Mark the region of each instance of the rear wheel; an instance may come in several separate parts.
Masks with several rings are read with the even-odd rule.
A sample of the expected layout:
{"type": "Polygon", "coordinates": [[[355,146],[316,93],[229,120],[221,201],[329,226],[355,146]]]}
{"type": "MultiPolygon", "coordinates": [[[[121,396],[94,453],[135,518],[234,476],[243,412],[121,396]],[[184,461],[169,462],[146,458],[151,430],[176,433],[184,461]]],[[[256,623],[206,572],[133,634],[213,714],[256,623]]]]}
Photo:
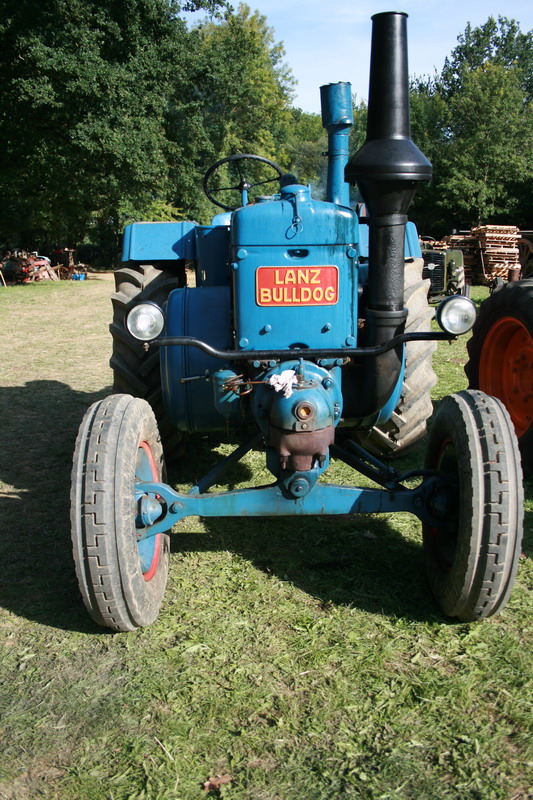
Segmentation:
{"type": "MultiPolygon", "coordinates": [[[[425,436],[427,429],[427,421],[433,410],[430,394],[431,389],[437,381],[432,366],[432,357],[437,343],[430,341],[419,341],[407,343],[403,385],[399,402],[390,420],[374,428],[368,433],[356,434],[357,440],[368,450],[378,456],[389,456],[402,455],[409,449],[414,446],[425,436]]],[[[408,311],[405,333],[430,330],[430,323],[434,313],[428,302],[429,279],[422,279],[423,259],[414,259],[405,264],[404,295],[404,304],[408,311]]]]}
{"type": "Polygon", "coordinates": [[[117,631],[130,631],[153,622],[158,615],[166,584],[169,560],[168,536],[160,534],[139,541],[138,536],[146,521],[141,520],[140,511],[156,516],[159,505],[156,499],[141,495],[139,481],[160,481],[164,473],[163,453],[154,413],[146,401],[126,395],[112,395],[89,408],[80,427],[74,455],[71,495],[71,518],[73,551],[79,585],[86,608],[97,623],[117,631]]]}
{"type": "Polygon", "coordinates": [[[125,318],[130,308],[135,304],[142,301],[152,301],[162,306],[172,290],[185,285],[185,269],[179,262],[172,262],[170,267],[164,269],[151,265],[129,264],[115,272],[116,291],[112,294],[113,312],[113,321],[109,328],[113,338],[113,349],[110,365],[114,373],[114,390],[145,398],[154,410],[161,434],[167,459],[177,458],[183,452],[183,436],[168,419],[163,406],[159,354],[158,348],[153,348],[146,353],[142,343],[132,337],[125,328],[125,318]]]}
{"type": "Polygon", "coordinates": [[[426,468],[443,472],[448,481],[434,498],[434,510],[443,520],[438,527],[423,525],[425,562],[431,589],[443,612],[464,621],[473,621],[496,614],[507,603],[517,571],[523,524],[523,485],[517,442],[507,410],[499,400],[478,391],[464,391],[444,398],[436,411],[428,441],[426,468]]]}
{"type": "Polygon", "coordinates": [[[506,406],[518,436],[524,471],[527,475],[533,473],[533,278],[521,281],[512,282],[502,286],[483,302],[468,345],[469,361],[465,368],[470,388],[477,388],[500,399],[506,406]]]}

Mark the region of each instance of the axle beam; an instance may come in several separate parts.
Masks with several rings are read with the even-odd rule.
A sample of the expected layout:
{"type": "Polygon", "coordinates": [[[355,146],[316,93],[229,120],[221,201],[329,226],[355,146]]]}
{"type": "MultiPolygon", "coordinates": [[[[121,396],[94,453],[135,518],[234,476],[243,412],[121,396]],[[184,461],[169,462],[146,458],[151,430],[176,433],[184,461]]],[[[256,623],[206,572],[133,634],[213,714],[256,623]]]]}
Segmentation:
{"type": "Polygon", "coordinates": [[[169,530],[176,523],[187,516],[218,517],[304,516],[341,515],[360,513],[373,513],[410,512],[426,523],[438,526],[441,520],[431,513],[430,498],[435,494],[441,483],[436,477],[428,477],[417,487],[412,489],[402,488],[395,490],[349,487],[340,485],[317,483],[307,495],[297,498],[291,497],[279,482],[268,486],[215,493],[193,494],[178,493],[165,484],[153,482],[140,482],[135,486],[144,494],[154,495],[162,500],[162,516],[152,525],[137,531],[138,538],[142,539],[169,530]]]}

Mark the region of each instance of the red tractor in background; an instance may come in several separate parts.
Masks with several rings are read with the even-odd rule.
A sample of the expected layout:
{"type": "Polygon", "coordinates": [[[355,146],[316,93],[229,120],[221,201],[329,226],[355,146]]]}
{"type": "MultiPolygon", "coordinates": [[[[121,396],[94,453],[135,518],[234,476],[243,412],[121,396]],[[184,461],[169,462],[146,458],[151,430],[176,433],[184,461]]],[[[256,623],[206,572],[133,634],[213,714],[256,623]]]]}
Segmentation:
{"type": "Polygon", "coordinates": [[[490,296],[483,302],[468,345],[469,360],[465,367],[470,388],[479,389],[500,399],[507,407],[518,437],[524,474],[533,475],[533,232],[520,231],[522,237],[518,243],[523,280],[512,281],[496,287],[490,296]]]}

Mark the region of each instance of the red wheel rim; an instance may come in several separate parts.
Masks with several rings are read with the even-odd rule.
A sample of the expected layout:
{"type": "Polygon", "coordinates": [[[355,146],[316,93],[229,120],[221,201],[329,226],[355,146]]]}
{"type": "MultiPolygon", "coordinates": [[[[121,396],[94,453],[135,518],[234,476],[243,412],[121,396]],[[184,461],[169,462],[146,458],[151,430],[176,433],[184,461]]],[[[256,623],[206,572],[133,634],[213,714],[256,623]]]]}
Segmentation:
{"type": "Polygon", "coordinates": [[[480,358],[479,373],[480,388],[488,394],[495,396],[503,402],[509,412],[518,437],[523,436],[530,428],[533,418],[533,340],[526,326],[514,317],[503,317],[491,327],[484,342],[480,358]]]}
{"type": "MultiPolygon", "coordinates": [[[[161,546],[161,534],[156,534],[153,548],[151,562],[148,570],[143,572],[143,579],[147,582],[153,578],[157,571],[161,546]]],[[[151,477],[153,481],[158,481],[159,477],[153,454],[150,447],[147,442],[144,441],[140,443],[139,447],[143,452],[148,461],[151,473],[151,477]]]]}

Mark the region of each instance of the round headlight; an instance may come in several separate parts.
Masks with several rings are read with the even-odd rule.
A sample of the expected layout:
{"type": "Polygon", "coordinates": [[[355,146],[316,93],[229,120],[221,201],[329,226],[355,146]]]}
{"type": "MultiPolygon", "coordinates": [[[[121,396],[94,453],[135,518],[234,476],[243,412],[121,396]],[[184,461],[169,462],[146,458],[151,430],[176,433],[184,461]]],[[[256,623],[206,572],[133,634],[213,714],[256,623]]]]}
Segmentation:
{"type": "Polygon", "coordinates": [[[456,295],[445,298],[440,304],[437,309],[437,321],[441,328],[446,332],[455,335],[459,335],[464,334],[471,330],[476,319],[476,310],[475,305],[471,299],[460,295],[456,295]]]}
{"type": "Polygon", "coordinates": [[[165,320],[163,312],[155,303],[148,302],[138,304],[131,309],[126,318],[126,327],[130,334],[135,338],[141,341],[150,341],[158,337],[164,328],[165,320]]]}

